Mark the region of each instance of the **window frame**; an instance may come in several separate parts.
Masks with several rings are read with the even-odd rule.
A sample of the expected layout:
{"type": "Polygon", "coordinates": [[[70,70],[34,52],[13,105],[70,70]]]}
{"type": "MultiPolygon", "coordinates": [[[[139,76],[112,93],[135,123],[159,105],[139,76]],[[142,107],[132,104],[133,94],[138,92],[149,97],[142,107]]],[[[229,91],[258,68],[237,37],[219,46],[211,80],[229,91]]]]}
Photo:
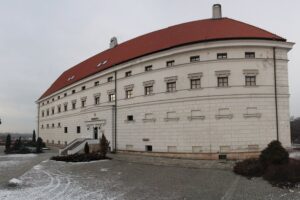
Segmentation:
{"type": "Polygon", "coordinates": [[[166,83],[167,91],[168,92],[175,92],[176,90],[176,81],[171,81],[166,83]]]}
{"type": "Polygon", "coordinates": [[[190,89],[197,89],[201,88],[201,78],[191,78],[190,81],[190,89]],[[195,82],[196,80],[196,84],[195,82]]]}
{"type": "Polygon", "coordinates": [[[200,56],[198,55],[194,55],[196,56],[190,56],[190,63],[199,62],[200,60],[200,56]]]}
{"type": "Polygon", "coordinates": [[[171,67],[175,65],[175,60],[170,60],[166,61],[166,67],[171,67]]]}
{"type": "Polygon", "coordinates": [[[147,65],[149,66],[145,66],[145,72],[153,71],[152,70],[152,65],[147,65]]]}
{"type": "Polygon", "coordinates": [[[228,76],[219,76],[221,77],[217,77],[217,81],[218,87],[229,87],[229,81],[228,76]],[[227,81],[224,81],[225,80],[227,81]]]}
{"type": "Polygon", "coordinates": [[[254,75],[246,75],[245,78],[245,86],[256,86],[256,76],[254,75]]]}
{"type": "Polygon", "coordinates": [[[125,92],[125,98],[128,99],[133,97],[133,89],[127,89],[125,92]]]}
{"type": "Polygon", "coordinates": [[[228,57],[227,53],[217,53],[217,58],[218,60],[223,59],[227,59],[228,57]]]}
{"type": "Polygon", "coordinates": [[[254,59],[255,57],[255,52],[245,52],[245,58],[248,59],[254,59]]]}
{"type": "Polygon", "coordinates": [[[125,73],[125,77],[129,77],[132,76],[132,71],[130,70],[131,71],[126,71],[125,73]]]}

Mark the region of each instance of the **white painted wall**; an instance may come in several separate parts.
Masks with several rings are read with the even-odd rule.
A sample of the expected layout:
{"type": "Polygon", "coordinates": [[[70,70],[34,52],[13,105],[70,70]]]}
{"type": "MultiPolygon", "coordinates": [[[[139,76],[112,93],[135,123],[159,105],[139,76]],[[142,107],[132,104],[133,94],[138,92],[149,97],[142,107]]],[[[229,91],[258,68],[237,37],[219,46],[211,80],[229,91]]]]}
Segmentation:
{"type": "Polygon", "coordinates": [[[277,79],[279,122],[279,138],[285,147],[290,146],[289,107],[289,96],[287,66],[288,66],[287,53],[292,47],[291,43],[253,40],[224,41],[196,44],[172,49],[140,58],[104,71],[80,81],[38,102],[40,106],[40,113],[55,106],[55,115],[39,118],[39,133],[45,141],[64,142],[71,142],[74,138],[87,137],[92,137],[92,130],[87,130],[87,123],[93,118],[107,121],[102,129],[111,142],[113,133],[112,126],[113,102],[108,102],[107,91],[114,89],[114,81],[107,84],[107,78],[114,75],[112,70],[117,70],[118,124],[117,142],[119,149],[125,150],[126,146],[133,150],[145,151],[145,145],[153,145],[153,151],[165,152],[169,149],[185,152],[200,151],[204,152],[235,151],[249,151],[249,145],[258,145],[260,149],[265,147],[270,141],[276,139],[275,102],[274,95],[274,79],[273,46],[277,47],[276,53],[277,61],[277,79]],[[216,71],[229,70],[229,87],[218,89],[216,71]],[[245,76],[242,70],[258,70],[255,87],[245,87],[245,76]],[[201,89],[191,90],[188,74],[202,72],[201,83],[201,89]],[[167,93],[165,77],[177,76],[176,86],[177,92],[167,93]],[[145,96],[143,82],[154,79],[154,95],[145,96]],[[124,86],[133,84],[133,98],[125,100],[125,91],[124,86]],[[200,110],[202,118],[190,120],[191,110],[200,110]],[[227,52],[228,60],[216,60],[216,53],[227,52]],[[176,112],[177,120],[165,120],[168,112],[176,112]],[[95,93],[101,93],[100,105],[94,105],[94,97],[95,93]],[[245,52],[255,52],[256,59],[245,59],[245,52]],[[190,63],[190,56],[200,55],[200,62],[190,63]],[[152,113],[156,120],[143,120],[146,113],[152,113]],[[175,67],[166,67],[166,60],[175,60],[175,67]],[[81,97],[87,97],[86,108],[81,108],[81,97]],[[77,99],[77,109],[71,111],[71,101],[77,99]],[[41,129],[41,125],[51,124],[55,123],[55,128],[41,129]],[[144,72],[144,67],[152,64],[153,70],[149,72],[144,72]],[[127,115],[134,115],[134,122],[126,122],[127,115]],[[57,114],[57,104],[62,104],[62,113],[57,114]],[[69,110],[63,113],[63,105],[67,101],[69,110]],[[233,118],[218,118],[224,112],[233,118]],[[76,134],[76,126],[81,126],[82,133],[76,134]],[[131,70],[133,75],[125,78],[125,72],[131,70]],[[66,125],[70,133],[63,133],[63,129],[66,125]],[[99,81],[101,85],[94,87],[94,81],[99,81]],[[80,92],[82,85],[86,85],[86,90],[80,92]],[[58,122],[62,123],[62,128],[56,128],[58,122]],[[76,89],[76,94],[71,94],[72,89],[76,89]],[[254,114],[247,112],[253,112],[253,107],[257,108],[254,114]],[[63,97],[64,92],[68,93],[68,97],[63,97]],[[62,98],[57,100],[58,94],[62,98]]]}

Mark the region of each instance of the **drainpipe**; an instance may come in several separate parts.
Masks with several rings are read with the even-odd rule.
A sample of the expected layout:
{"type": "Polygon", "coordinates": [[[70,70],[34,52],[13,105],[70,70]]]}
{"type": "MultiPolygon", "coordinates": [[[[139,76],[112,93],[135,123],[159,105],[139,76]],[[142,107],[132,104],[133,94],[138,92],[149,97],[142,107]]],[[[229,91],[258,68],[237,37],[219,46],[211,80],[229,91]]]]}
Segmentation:
{"type": "Polygon", "coordinates": [[[40,116],[40,103],[37,104],[38,108],[38,112],[37,119],[38,117],[37,124],[37,131],[36,129],[37,139],[39,137],[39,133],[40,123],[39,124],[40,116]]]}
{"type": "Polygon", "coordinates": [[[274,71],[274,85],[275,101],[275,107],[276,123],[276,138],[278,142],[279,140],[279,134],[278,119],[278,106],[277,91],[277,82],[276,67],[276,47],[273,47],[273,55],[274,71]]]}
{"type": "Polygon", "coordinates": [[[114,140],[115,138],[114,145],[114,152],[117,152],[117,71],[114,72],[115,88],[115,103],[114,108],[115,106],[114,113],[115,118],[114,121],[114,129],[115,127],[114,136],[114,140]]]}

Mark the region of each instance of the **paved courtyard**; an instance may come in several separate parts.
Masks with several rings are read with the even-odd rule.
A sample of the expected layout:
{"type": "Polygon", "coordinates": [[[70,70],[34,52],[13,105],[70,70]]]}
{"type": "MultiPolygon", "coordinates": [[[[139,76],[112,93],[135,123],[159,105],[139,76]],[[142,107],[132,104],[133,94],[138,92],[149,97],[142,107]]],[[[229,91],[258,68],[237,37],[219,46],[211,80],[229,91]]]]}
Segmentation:
{"type": "Polygon", "coordinates": [[[231,172],[231,162],[205,161],[147,157],[117,154],[112,156],[113,160],[98,161],[87,163],[66,163],[47,160],[53,153],[47,153],[36,156],[32,155],[25,155],[24,157],[0,155],[1,175],[0,181],[1,185],[0,192],[0,200],[10,200],[59,199],[104,199],[102,200],[121,199],[131,200],[138,199],[163,199],[167,200],[172,199],[198,199],[210,200],[214,199],[227,200],[231,199],[238,200],[247,199],[251,200],[258,199],[300,199],[300,189],[289,190],[279,189],[271,186],[266,182],[259,178],[250,180],[236,175],[231,172]],[[19,187],[14,188],[7,186],[7,178],[18,178],[24,183],[19,187]],[[32,167],[23,171],[20,171],[22,163],[29,167],[31,162],[32,167]],[[14,169],[21,172],[13,174],[14,169]],[[6,173],[7,170],[12,172],[6,173]],[[43,159],[40,163],[36,163],[43,159]]]}

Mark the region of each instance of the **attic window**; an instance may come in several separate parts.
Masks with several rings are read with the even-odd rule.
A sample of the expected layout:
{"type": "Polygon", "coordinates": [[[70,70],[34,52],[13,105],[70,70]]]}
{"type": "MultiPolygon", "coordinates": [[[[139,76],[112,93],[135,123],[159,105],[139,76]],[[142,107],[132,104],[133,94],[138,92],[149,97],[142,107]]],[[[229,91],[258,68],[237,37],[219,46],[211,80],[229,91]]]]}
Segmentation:
{"type": "Polygon", "coordinates": [[[68,80],[69,81],[73,80],[75,78],[74,74],[73,76],[69,77],[68,80]]]}
{"type": "Polygon", "coordinates": [[[99,67],[106,64],[107,62],[107,60],[105,60],[103,61],[98,63],[97,66],[98,67],[99,67]]]}

